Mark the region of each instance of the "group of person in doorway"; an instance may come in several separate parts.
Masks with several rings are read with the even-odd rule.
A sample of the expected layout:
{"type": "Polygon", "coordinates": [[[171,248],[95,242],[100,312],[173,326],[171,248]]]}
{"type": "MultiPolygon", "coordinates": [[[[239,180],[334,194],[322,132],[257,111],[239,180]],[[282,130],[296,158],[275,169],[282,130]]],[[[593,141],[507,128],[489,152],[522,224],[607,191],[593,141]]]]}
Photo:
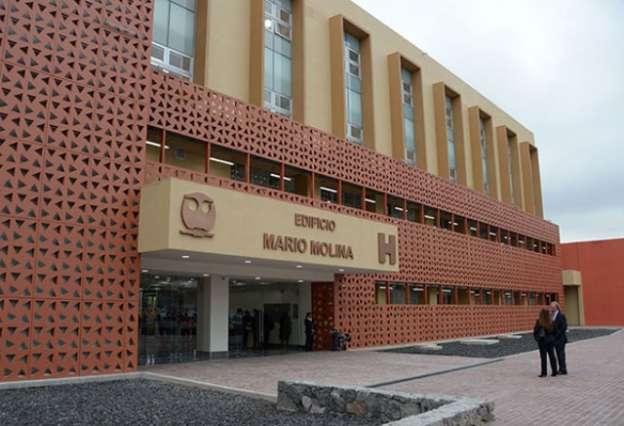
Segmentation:
{"type": "Polygon", "coordinates": [[[538,344],[541,363],[541,373],[539,377],[547,377],[547,357],[550,362],[552,376],[563,375],[568,375],[565,352],[565,346],[568,342],[567,335],[567,322],[566,318],[557,302],[552,302],[549,307],[541,310],[538,318],[534,327],[534,337],[538,344]]]}

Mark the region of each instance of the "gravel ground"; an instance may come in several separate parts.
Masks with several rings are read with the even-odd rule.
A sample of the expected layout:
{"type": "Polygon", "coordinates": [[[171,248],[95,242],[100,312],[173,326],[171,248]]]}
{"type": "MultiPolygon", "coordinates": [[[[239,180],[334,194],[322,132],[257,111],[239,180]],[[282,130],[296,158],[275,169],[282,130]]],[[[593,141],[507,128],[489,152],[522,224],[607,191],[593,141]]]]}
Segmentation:
{"type": "MultiPolygon", "coordinates": [[[[522,339],[500,339],[498,344],[485,346],[477,345],[468,345],[460,343],[457,341],[440,344],[442,350],[431,350],[423,349],[417,346],[407,347],[386,350],[383,352],[425,354],[485,358],[497,358],[524,352],[529,352],[537,350],[537,344],[534,339],[532,333],[520,334],[522,339]]],[[[577,341],[608,335],[614,333],[617,329],[569,329],[568,336],[569,343],[573,343],[577,341]]]]}
{"type": "Polygon", "coordinates": [[[302,413],[290,413],[278,411],[272,403],[265,401],[193,387],[148,380],[137,379],[119,381],[8,390],[0,391],[0,426],[17,425],[167,425],[272,426],[276,425],[295,426],[332,426],[369,425],[374,424],[355,417],[330,415],[313,415],[302,413]]]}

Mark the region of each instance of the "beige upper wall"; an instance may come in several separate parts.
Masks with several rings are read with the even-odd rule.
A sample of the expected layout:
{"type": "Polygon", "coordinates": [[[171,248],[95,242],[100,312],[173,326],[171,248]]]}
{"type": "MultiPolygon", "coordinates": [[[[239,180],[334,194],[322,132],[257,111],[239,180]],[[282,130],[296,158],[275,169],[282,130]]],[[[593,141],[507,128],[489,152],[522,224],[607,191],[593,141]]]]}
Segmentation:
{"type": "MultiPolygon", "coordinates": [[[[397,52],[421,68],[423,87],[424,117],[428,171],[434,174],[438,172],[434,113],[433,84],[442,81],[461,96],[467,181],[469,187],[474,187],[473,181],[471,143],[468,125],[468,108],[477,106],[492,117],[494,128],[505,125],[517,135],[519,143],[526,142],[534,144],[534,138],[531,132],[463,81],[412,44],[349,0],[304,0],[304,25],[305,97],[304,102],[305,124],[330,132],[332,128],[331,112],[330,43],[329,19],[336,15],[341,15],[370,34],[372,55],[375,148],[379,152],[392,157],[390,90],[388,68],[388,55],[397,52]]],[[[250,0],[204,0],[209,2],[208,13],[208,56],[205,79],[207,87],[249,102],[249,44],[250,0]]],[[[500,182],[498,144],[494,143],[497,181],[500,182]]],[[[502,195],[498,187],[498,199],[502,195]]]]}

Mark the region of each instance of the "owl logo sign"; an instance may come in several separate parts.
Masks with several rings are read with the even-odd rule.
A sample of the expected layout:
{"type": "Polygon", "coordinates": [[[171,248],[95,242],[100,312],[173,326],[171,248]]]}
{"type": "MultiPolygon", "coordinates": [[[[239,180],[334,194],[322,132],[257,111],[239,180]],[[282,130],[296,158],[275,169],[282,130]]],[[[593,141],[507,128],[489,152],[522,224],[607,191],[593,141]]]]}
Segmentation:
{"type": "Polygon", "coordinates": [[[181,206],[181,218],[185,229],[180,230],[181,234],[189,235],[198,238],[208,238],[213,237],[212,229],[214,228],[216,217],[216,209],[214,201],[205,194],[197,192],[184,195],[181,206]]]}

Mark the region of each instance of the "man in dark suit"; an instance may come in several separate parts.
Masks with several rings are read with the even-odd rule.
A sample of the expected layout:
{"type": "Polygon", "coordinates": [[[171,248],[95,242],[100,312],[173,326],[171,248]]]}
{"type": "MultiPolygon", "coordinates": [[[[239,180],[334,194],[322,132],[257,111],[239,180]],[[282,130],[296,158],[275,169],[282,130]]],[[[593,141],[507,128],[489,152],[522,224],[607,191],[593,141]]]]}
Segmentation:
{"type": "Polygon", "coordinates": [[[561,310],[560,305],[554,300],[550,305],[550,309],[553,325],[556,331],[554,344],[559,366],[559,374],[566,375],[567,373],[567,368],[565,354],[565,345],[568,341],[567,336],[567,321],[565,316],[561,310]]]}

